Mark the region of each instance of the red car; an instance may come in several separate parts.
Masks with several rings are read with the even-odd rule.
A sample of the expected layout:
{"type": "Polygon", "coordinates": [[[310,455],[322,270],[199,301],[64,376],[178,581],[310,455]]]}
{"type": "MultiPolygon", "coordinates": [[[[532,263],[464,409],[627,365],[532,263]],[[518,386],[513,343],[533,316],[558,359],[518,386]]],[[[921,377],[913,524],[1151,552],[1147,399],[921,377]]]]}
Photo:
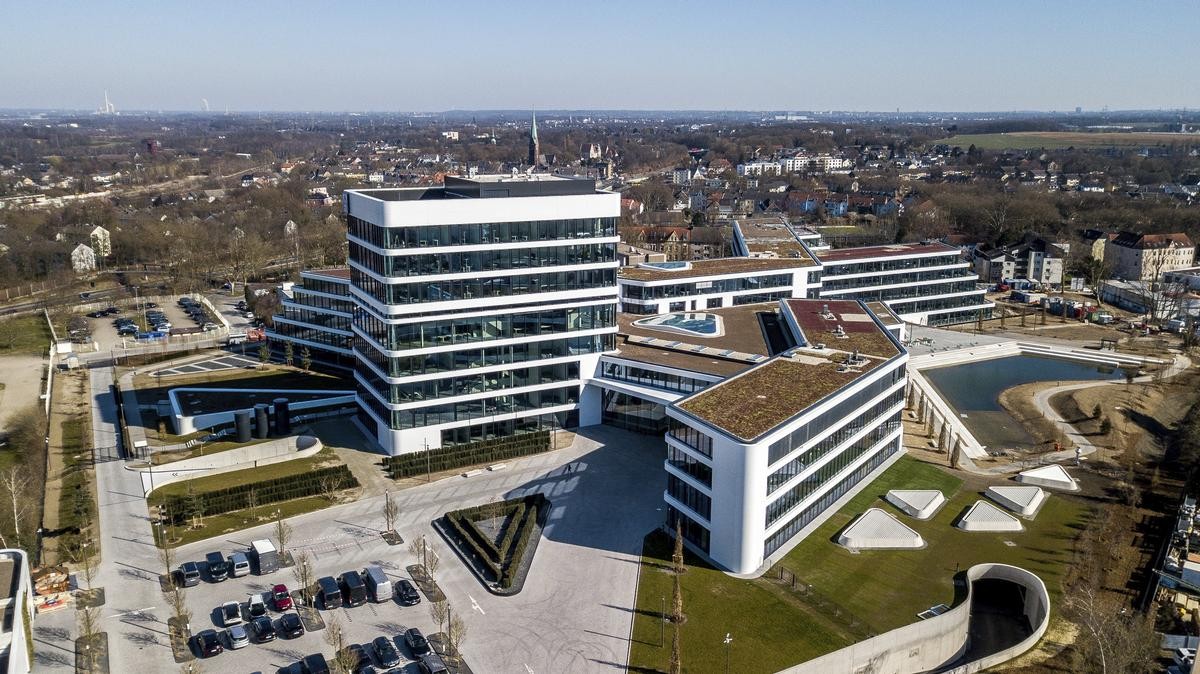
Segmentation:
{"type": "Polygon", "coordinates": [[[288,588],[282,584],[277,584],[272,589],[272,596],[274,605],[278,611],[285,611],[291,609],[293,604],[288,588]]]}

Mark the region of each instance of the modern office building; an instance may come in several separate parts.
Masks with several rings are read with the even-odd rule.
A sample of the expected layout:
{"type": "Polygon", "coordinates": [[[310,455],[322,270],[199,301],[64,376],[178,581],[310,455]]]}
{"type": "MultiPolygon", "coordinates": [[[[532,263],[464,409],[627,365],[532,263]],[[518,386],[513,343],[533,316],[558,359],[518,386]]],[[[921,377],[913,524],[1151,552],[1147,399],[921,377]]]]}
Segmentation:
{"type": "Polygon", "coordinates": [[[839,500],[883,470],[900,452],[900,414],[904,404],[907,354],[900,343],[902,324],[881,305],[882,318],[861,302],[787,299],[776,302],[730,307],[700,313],[680,312],[646,318],[622,315],[617,350],[601,357],[601,372],[592,384],[603,389],[602,422],[647,433],[666,432],[666,500],[671,526],[677,519],[687,540],[717,564],[736,573],[751,573],[782,555],[813,529],[839,500]]]}
{"type": "Polygon", "coordinates": [[[990,318],[994,304],[986,300],[984,290],[978,287],[978,278],[956,248],[940,242],[927,242],[838,249],[823,252],[818,256],[822,265],[820,297],[830,299],[856,299],[882,302],[907,322],[925,325],[943,325],[973,321],[979,317],[990,318]]]}
{"type": "Polygon", "coordinates": [[[535,174],[507,176],[447,177],[443,187],[346,191],[344,198],[349,240],[350,295],[356,306],[352,326],[361,421],[389,453],[401,453],[507,435],[523,430],[599,423],[599,403],[587,404],[583,383],[596,370],[599,354],[614,347],[616,332],[619,194],[596,190],[594,181],[535,174]]]}
{"type": "Polygon", "coordinates": [[[19,549],[0,549],[0,608],[3,612],[3,620],[0,624],[0,674],[26,674],[34,670],[32,656],[34,645],[29,641],[36,612],[29,560],[26,552],[19,549]]]}
{"type": "Polygon", "coordinates": [[[692,261],[646,262],[621,268],[618,275],[620,290],[620,311],[634,314],[649,315],[680,311],[712,309],[794,297],[804,298],[815,294],[819,267],[814,257],[807,256],[783,258],[725,258],[692,261]]]}
{"type": "Polygon", "coordinates": [[[292,344],[292,355],[295,362],[299,363],[306,348],[313,364],[347,370],[354,368],[353,335],[351,325],[356,305],[349,293],[350,271],[347,267],[302,271],[300,284],[285,283],[278,291],[281,302],[281,312],[274,316],[272,327],[266,331],[268,340],[278,357],[282,357],[286,344],[292,344]]]}

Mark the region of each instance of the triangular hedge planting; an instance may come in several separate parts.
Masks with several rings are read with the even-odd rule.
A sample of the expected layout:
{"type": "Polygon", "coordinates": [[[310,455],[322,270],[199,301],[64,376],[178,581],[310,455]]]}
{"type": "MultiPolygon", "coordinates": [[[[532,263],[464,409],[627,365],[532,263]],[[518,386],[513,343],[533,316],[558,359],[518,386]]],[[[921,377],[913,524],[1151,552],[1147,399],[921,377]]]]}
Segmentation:
{"type": "Polygon", "coordinates": [[[446,513],[443,520],[447,537],[467,562],[473,564],[484,580],[506,590],[512,587],[527,551],[531,554],[530,539],[539,522],[543,521],[550,504],[543,494],[537,493],[526,497],[481,505],[446,513]],[[498,526],[494,528],[480,525],[487,520],[497,522],[498,526]]]}

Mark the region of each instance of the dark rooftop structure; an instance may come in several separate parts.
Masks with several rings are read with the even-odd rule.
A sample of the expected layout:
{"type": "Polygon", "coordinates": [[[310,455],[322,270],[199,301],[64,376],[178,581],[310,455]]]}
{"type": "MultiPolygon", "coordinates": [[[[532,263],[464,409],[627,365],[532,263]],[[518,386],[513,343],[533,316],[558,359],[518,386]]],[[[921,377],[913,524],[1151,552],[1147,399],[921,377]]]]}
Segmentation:
{"type": "Polygon", "coordinates": [[[561,176],[535,173],[530,174],[519,173],[510,175],[481,175],[467,178],[447,176],[443,187],[366,189],[350,190],[353,194],[386,201],[403,201],[464,198],[478,199],[484,198],[532,197],[578,195],[593,194],[597,192],[595,180],[590,178],[561,176]]]}

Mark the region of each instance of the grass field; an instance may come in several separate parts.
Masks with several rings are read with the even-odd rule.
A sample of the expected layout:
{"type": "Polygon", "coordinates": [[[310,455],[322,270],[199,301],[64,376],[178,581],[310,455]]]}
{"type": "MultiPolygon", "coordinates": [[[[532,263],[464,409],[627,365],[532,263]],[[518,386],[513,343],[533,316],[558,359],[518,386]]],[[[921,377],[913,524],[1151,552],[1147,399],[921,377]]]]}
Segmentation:
{"type": "Polygon", "coordinates": [[[1143,132],[1114,133],[1110,132],[1016,132],[1012,133],[972,134],[958,135],[934,142],[966,148],[973,144],[979,149],[998,150],[1062,149],[1072,147],[1083,149],[1116,147],[1125,148],[1179,144],[1200,145],[1200,135],[1190,134],[1143,132]]]}
{"type": "MultiPolygon", "coordinates": [[[[1018,533],[968,534],[951,525],[991,482],[973,479],[968,483],[935,466],[904,457],[879,477],[760,579],[737,580],[690,557],[682,585],[687,622],[681,627],[685,672],[711,672],[724,659],[723,638],[727,632],[734,637],[731,671],[767,674],[859,641],[865,633],[879,633],[916,621],[917,613],[939,603],[954,604],[954,574],[978,562],[1013,563],[1041,576],[1055,603],[1061,591],[1061,579],[1072,558],[1073,542],[1090,514],[1084,503],[1054,493],[1033,521],[1022,521],[1027,530],[1018,533]],[[928,545],[920,550],[850,552],[832,543],[840,530],[867,508],[880,507],[894,514],[899,513],[881,499],[889,489],[940,488],[948,502],[930,521],[920,522],[901,515],[900,519],[923,535],[928,545]],[[818,607],[817,599],[804,599],[775,580],[782,566],[830,603],[818,607]]],[[[664,535],[648,537],[639,584],[630,672],[667,672],[670,647],[658,648],[661,597],[671,598],[670,551],[664,535]]]]}
{"type": "Polygon", "coordinates": [[[13,354],[43,354],[47,352],[52,338],[44,316],[40,312],[29,315],[0,319],[0,355],[13,354]]]}

